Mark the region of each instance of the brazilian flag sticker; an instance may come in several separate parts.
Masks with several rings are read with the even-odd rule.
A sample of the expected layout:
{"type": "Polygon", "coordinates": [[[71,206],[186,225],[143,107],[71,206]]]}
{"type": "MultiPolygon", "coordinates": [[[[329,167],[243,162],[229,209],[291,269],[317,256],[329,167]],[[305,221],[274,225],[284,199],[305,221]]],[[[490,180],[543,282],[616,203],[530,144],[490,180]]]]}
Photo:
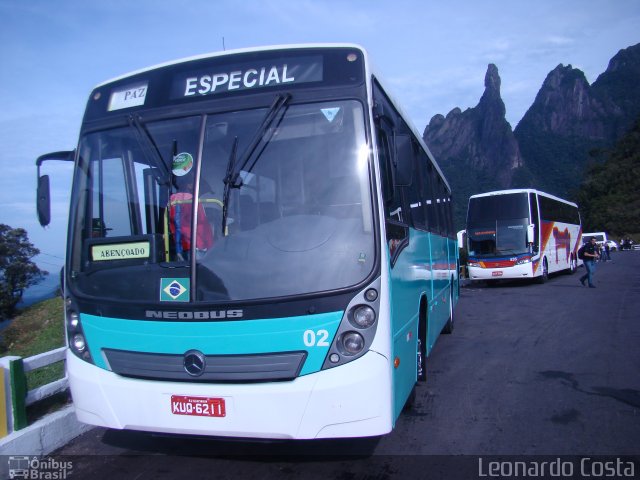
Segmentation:
{"type": "Polygon", "coordinates": [[[188,302],[190,297],[190,278],[161,278],[160,291],[160,301],[181,302],[188,302]]]}

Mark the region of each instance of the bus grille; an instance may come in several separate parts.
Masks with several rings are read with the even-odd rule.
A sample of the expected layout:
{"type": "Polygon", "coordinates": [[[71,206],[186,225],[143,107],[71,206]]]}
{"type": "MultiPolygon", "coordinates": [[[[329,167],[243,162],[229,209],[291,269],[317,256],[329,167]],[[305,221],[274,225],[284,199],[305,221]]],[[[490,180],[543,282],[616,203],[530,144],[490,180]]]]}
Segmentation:
{"type": "Polygon", "coordinates": [[[303,365],[307,355],[305,351],[268,354],[238,355],[213,355],[205,356],[206,365],[202,374],[196,377],[189,375],[185,370],[183,363],[184,355],[150,353],[126,351],[111,349],[104,349],[103,351],[112,371],[123,376],[159,380],[199,382],[257,382],[290,380],[297,377],[303,365]]]}

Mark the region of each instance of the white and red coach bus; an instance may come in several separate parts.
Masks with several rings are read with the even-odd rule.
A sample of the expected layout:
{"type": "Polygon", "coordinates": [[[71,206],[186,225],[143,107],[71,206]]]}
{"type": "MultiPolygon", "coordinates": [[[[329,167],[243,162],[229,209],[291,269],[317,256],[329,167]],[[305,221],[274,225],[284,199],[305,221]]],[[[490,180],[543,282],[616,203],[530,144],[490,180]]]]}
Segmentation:
{"type": "Polygon", "coordinates": [[[534,189],[514,189],[490,192],[471,196],[469,200],[466,231],[467,237],[469,279],[474,280],[493,280],[511,278],[536,278],[541,284],[547,280],[549,273],[565,270],[574,273],[578,265],[577,251],[581,243],[582,228],[578,206],[574,203],[534,189]]]}

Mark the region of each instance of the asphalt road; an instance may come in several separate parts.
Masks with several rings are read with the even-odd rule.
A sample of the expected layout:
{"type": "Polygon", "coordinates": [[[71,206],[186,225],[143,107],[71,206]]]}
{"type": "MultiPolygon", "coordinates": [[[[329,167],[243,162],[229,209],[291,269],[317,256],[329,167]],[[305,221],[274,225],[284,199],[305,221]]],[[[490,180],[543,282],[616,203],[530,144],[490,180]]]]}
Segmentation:
{"type": "MultiPolygon", "coordinates": [[[[68,478],[117,479],[196,478],[236,479],[317,478],[325,479],[476,478],[491,476],[487,466],[492,459],[506,459],[506,463],[498,463],[503,475],[511,460],[571,462],[572,473],[593,477],[603,469],[599,459],[633,461],[633,476],[640,477],[640,252],[614,252],[611,263],[599,264],[595,277],[596,289],[583,288],[577,279],[585,271],[581,267],[576,275],[554,275],[545,285],[506,283],[493,287],[474,284],[464,287],[456,313],[454,334],[441,336],[428,360],[428,382],[418,388],[416,405],[400,417],[394,431],[383,438],[363,440],[263,443],[205,439],[157,437],[142,433],[94,429],[55,453],[52,457],[73,462],[68,478]]],[[[622,463],[628,468],[615,473],[632,473],[628,463],[622,463]]]]}

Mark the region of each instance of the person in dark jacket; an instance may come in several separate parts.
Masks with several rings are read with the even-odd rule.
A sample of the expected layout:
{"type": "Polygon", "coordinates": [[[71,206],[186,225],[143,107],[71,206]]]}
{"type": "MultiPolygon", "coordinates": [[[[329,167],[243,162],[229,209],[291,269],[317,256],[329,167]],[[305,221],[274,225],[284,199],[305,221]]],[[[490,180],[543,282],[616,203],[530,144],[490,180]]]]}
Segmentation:
{"type": "Polygon", "coordinates": [[[585,246],[584,255],[584,264],[586,271],[585,275],[580,278],[580,281],[584,287],[587,280],[589,288],[595,288],[595,285],[593,283],[593,276],[595,272],[596,261],[599,257],[596,244],[596,240],[593,236],[585,246]]]}

